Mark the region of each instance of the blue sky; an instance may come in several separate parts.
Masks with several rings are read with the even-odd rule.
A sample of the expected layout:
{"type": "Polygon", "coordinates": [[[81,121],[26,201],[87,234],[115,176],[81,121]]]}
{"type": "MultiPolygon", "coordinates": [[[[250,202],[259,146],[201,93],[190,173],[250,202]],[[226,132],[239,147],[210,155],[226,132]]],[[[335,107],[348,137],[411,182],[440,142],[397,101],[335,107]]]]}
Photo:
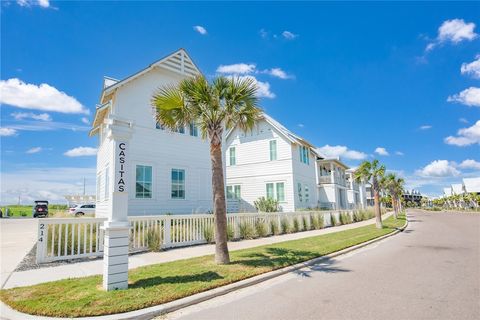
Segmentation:
{"type": "Polygon", "coordinates": [[[256,77],[262,96],[261,105],[270,115],[332,156],[339,156],[348,164],[354,166],[364,159],[377,159],[406,178],[407,185],[432,195],[440,194],[443,187],[466,176],[480,176],[480,82],[480,3],[237,3],[78,2],[34,1],[22,0],[1,3],[1,203],[17,202],[19,194],[23,203],[41,197],[60,201],[63,194],[82,192],[83,176],[87,178],[87,193],[94,193],[96,138],[88,138],[89,123],[99,99],[103,75],[121,79],[181,47],[185,48],[205,75],[230,74],[256,77]]]}

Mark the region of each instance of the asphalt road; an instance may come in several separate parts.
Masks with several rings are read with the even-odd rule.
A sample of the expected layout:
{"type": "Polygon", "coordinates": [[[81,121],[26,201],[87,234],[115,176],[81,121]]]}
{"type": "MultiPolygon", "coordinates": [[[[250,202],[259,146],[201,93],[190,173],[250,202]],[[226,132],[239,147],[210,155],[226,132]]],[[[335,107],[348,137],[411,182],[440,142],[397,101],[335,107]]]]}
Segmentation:
{"type": "Polygon", "coordinates": [[[34,245],[36,241],[38,223],[38,219],[22,218],[23,219],[5,218],[0,220],[0,231],[1,235],[0,250],[0,286],[2,287],[10,275],[34,245]]]}
{"type": "Polygon", "coordinates": [[[350,254],[336,258],[300,272],[285,275],[252,287],[248,288],[192,306],[162,317],[169,319],[223,319],[263,319],[411,319],[480,319],[480,214],[424,213],[412,210],[409,214],[410,223],[407,231],[350,254]]]}

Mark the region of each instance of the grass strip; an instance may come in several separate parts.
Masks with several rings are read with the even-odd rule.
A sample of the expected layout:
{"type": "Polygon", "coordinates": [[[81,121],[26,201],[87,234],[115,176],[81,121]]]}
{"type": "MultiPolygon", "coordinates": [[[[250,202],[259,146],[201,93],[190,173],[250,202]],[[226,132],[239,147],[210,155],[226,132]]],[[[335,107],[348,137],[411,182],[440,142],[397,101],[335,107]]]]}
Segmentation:
{"type": "MultiPolygon", "coordinates": [[[[383,229],[377,229],[373,225],[312,237],[235,251],[231,251],[231,263],[227,265],[216,265],[212,255],[136,268],[129,271],[129,289],[107,292],[102,290],[102,276],[95,276],[63,280],[24,287],[14,288],[0,291],[0,299],[11,307],[22,312],[35,315],[65,317],[74,317],[104,315],[132,311],[161,304],[245,279],[277,269],[329,254],[373,239],[390,233],[405,224],[405,215],[396,220],[391,217],[385,220],[383,229]]],[[[330,264],[329,269],[336,268],[330,264]]]]}

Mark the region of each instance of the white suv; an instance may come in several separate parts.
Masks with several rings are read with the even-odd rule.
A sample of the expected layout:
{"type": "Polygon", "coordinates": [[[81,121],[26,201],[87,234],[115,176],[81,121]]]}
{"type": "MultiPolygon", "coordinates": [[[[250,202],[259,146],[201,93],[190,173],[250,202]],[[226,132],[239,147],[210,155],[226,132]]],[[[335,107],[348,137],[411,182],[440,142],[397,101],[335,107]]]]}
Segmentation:
{"type": "Polygon", "coordinates": [[[82,205],[76,205],[76,206],[69,209],[69,214],[71,214],[77,216],[82,216],[86,214],[95,214],[95,204],[84,204],[82,205]]]}

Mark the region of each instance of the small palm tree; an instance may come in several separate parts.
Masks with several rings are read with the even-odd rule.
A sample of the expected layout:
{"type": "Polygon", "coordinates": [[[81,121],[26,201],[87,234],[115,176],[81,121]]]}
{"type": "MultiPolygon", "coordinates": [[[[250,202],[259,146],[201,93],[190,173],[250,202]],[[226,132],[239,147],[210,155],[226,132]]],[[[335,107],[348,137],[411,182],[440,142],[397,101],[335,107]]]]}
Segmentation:
{"type": "Polygon", "coordinates": [[[210,152],[212,168],[213,207],[215,222],[215,242],[216,246],[215,257],[216,264],[226,264],[230,263],[227,241],[227,223],[224,178],[222,157],[222,142],[224,131],[237,126],[241,129],[247,131],[252,129],[262,112],[258,105],[257,86],[251,78],[233,78],[217,77],[210,83],[203,75],[195,78],[185,79],[175,86],[168,86],[160,88],[152,97],[152,104],[156,111],[156,119],[160,124],[169,129],[174,130],[180,126],[186,126],[192,123],[198,124],[203,139],[208,138],[210,143],[210,152]]]}
{"type": "Polygon", "coordinates": [[[371,162],[367,161],[362,162],[358,169],[355,171],[354,177],[357,182],[366,181],[372,181],[372,188],[374,192],[374,207],[376,219],[376,227],[382,229],[382,223],[380,205],[380,194],[382,186],[380,182],[385,173],[385,166],[379,164],[379,161],[375,159],[371,162]]]}
{"type": "Polygon", "coordinates": [[[397,219],[398,212],[397,199],[397,176],[393,173],[389,173],[383,177],[380,183],[381,183],[382,187],[386,189],[390,196],[390,198],[394,212],[394,218],[397,219]]]}

